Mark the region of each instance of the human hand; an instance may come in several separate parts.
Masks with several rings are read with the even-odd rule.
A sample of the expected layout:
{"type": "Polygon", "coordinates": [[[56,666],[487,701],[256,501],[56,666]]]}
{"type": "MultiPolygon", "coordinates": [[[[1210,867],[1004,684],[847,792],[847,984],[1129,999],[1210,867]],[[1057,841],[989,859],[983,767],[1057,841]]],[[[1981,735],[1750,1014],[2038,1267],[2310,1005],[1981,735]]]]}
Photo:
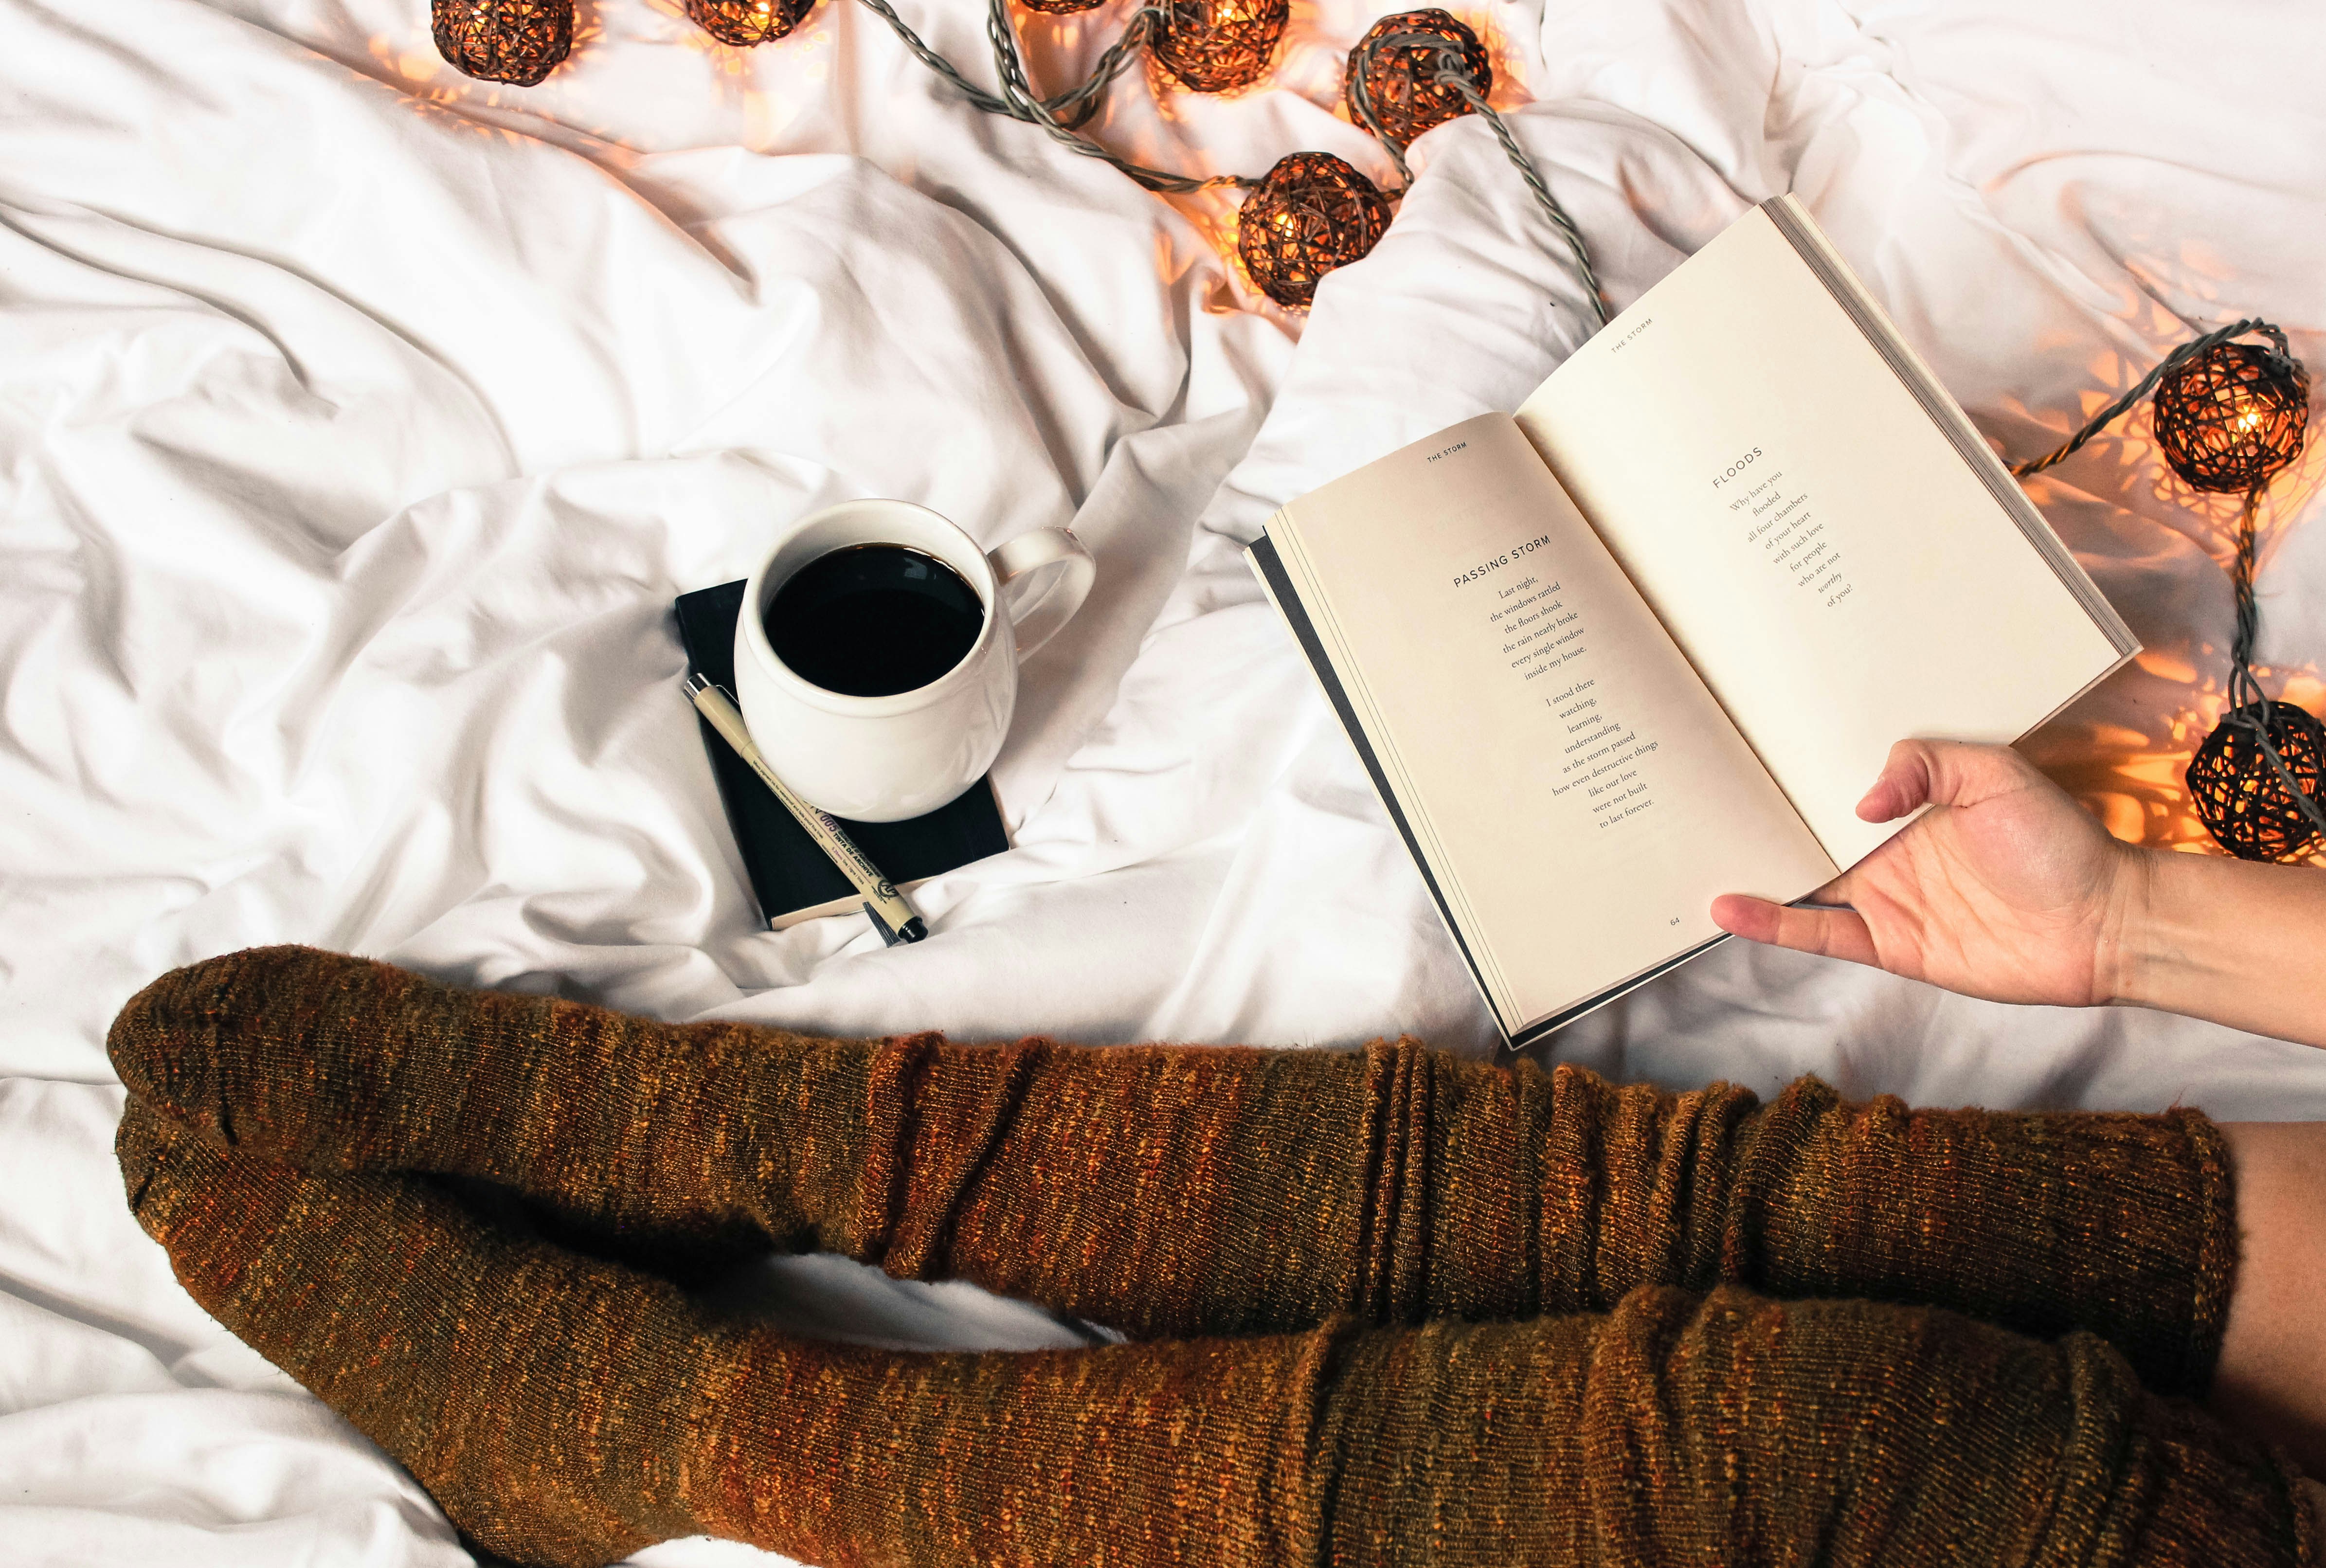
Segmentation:
{"type": "Polygon", "coordinates": [[[2078,1006],[2108,1002],[2117,995],[2116,962],[2128,914],[2138,901],[2142,851],[2115,840],[2057,786],[2009,747],[1910,739],[1893,746],[1882,774],[1856,810],[1865,821],[1891,821],[1927,803],[1931,809],[1812,898],[1847,908],[1799,909],[1737,894],[1716,898],[1710,914],[1723,929],[1754,941],[1870,965],[1976,997],[2002,1001],[2078,1006]]]}

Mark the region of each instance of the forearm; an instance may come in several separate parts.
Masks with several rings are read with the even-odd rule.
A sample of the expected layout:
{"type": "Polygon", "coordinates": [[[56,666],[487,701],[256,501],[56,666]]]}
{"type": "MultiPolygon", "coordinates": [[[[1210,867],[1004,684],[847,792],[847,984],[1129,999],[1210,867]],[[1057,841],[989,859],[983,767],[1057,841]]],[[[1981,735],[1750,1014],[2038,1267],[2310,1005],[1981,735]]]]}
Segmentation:
{"type": "Polygon", "coordinates": [[[2211,856],[2152,851],[2140,853],[2127,868],[2127,886],[2102,962],[2110,1000],[2199,1017],[2289,1041],[2326,1048],[2326,875],[2307,868],[2255,864],[2211,856]]]}

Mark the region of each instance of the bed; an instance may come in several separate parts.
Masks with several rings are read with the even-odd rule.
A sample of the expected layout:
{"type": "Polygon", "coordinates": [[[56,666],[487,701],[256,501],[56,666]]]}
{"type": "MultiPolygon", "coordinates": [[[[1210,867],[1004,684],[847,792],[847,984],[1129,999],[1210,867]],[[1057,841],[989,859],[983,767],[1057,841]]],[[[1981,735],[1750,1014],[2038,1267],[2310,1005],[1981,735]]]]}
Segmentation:
{"type": "MultiPolygon", "coordinates": [[[[1403,441],[1522,396],[1578,339],[1576,285],[1484,123],[1458,120],[1416,145],[1417,184],[1374,254],[1331,277],[1305,319],[1264,304],[1228,259],[1229,198],[1164,202],[1032,131],[967,108],[863,8],[829,0],[794,38],[746,52],[709,42],[670,0],[583,0],[572,62],[530,90],[466,81],[436,60],[417,0],[0,0],[0,433],[6,453],[0,654],[0,1563],[459,1564],[467,1554],[408,1478],[192,1305],[124,1209],[109,1146],[121,1100],[102,1043],[121,1001],[163,969],[245,944],[293,941],[377,955],[460,982],[557,992],[665,1017],[736,1016],[828,1030],[1339,1046],[1400,1031],[1484,1056],[1490,1023],[1362,771],[1238,554],[1276,505],[1403,441]],[[739,576],[772,521],[863,493],[922,501],[985,540],[1071,523],[1101,563],[1089,608],[1032,663],[996,782],[1015,848],[921,890],[939,941],[889,951],[855,919],[758,931],[676,675],[672,595],[739,576]]],[[[2326,124],[2310,98],[2270,88],[2272,63],[2326,55],[2326,18],[2256,3],[2048,7],[1790,0],[1485,1],[1458,8],[1486,37],[1509,122],[1576,218],[1620,307],[1755,199],[1796,190],[1986,432],[2014,457],[2041,451],[2200,326],[2260,313],[2326,365],[2326,124]]],[[[2155,1014],[2000,1008],[1814,960],[1730,944],[1554,1037],[1539,1055],[1675,1086],[1822,1074],[1851,1096],[2326,1118],[2326,1054],[2155,1014]]],[[[2139,662],[2031,740],[2028,751],[2125,838],[2199,850],[2179,772],[2222,704],[2229,513],[2172,484],[2136,418],[2033,484],[2033,495],[2147,645],[2139,662]]],[[[1261,87],[1216,100],[1125,79],[1093,134],[1150,163],[1247,174],[1311,146],[1390,177],[1380,146],[1335,113],[1341,57],[1385,3],[1301,6],[1261,87]]],[[[1075,1344],[1097,1331],[962,1287],[905,1285],[814,1257],[776,1263],[750,1288],[798,1326],[910,1345],[1075,1344]]],[[[2317,447],[2276,485],[2262,580],[2263,657],[2284,694],[2320,706],[2326,572],[2317,447]]],[[[1080,19],[1020,19],[1037,75],[1061,84],[1121,27],[1121,3],[1080,19]]],[[[937,50],[983,70],[981,7],[901,3],[937,50]]],[[[655,1565],[776,1560],[696,1540],[643,1554],[655,1565]]]]}

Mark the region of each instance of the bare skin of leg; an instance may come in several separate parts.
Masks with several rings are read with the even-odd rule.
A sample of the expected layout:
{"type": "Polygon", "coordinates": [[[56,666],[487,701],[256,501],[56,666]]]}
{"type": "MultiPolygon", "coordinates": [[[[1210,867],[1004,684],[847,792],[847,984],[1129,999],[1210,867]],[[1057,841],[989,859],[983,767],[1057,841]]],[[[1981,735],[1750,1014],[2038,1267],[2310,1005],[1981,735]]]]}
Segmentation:
{"type": "MultiPolygon", "coordinates": [[[[2326,1476],[2326,1123],[2219,1123],[2236,1170],[2241,1256],[2210,1401],[2212,1410],[2235,1428],[2284,1447],[2311,1478],[2326,1476]]],[[[2326,1536],[2326,1488],[2313,1479],[2304,1487],[2326,1536]]]]}

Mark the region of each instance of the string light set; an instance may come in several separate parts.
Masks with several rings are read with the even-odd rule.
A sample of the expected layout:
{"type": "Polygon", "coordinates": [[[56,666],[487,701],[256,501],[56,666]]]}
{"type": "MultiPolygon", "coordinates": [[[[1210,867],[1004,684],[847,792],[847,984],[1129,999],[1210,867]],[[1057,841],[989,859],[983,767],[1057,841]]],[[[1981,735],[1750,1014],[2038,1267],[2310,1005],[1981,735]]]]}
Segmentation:
{"type": "Polygon", "coordinates": [[[1582,237],[1501,116],[1486,100],[1493,79],[1484,48],[1473,31],[1445,11],[1432,8],[1391,14],[1376,23],[1352,50],[1345,76],[1344,97],[1352,119],[1381,139],[1407,185],[1413,179],[1403,152],[1419,135],[1465,113],[1483,116],[1550,225],[1568,247],[1596,327],[1605,325],[1609,312],[1582,237]]]}
{"type": "MultiPolygon", "coordinates": [[[[895,32],[911,53],[981,110],[1032,124],[1074,151],[1105,161],[1149,190],[1177,195],[1231,185],[1250,191],[1238,218],[1238,253],[1255,286],[1283,307],[1307,309],[1323,275],[1367,254],[1387,228],[1390,205],[1412,181],[1404,150],[1423,132],[1465,114],[1481,114],[1574,259],[1596,325],[1607,314],[1581,237],[1487,97],[1493,80],[1486,51],[1472,29],[1440,9],[1414,10],[1382,18],[1350,53],[1345,98],[1352,119],[1382,140],[1405,184],[1385,192],[1344,159],[1315,151],[1281,158],[1264,176],[1186,176],[1134,163],[1081,135],[1111,85],[1144,51],[1170,79],[1198,93],[1229,92],[1251,86],[1269,70],[1289,19],[1289,0],[1151,0],[1136,11],[1083,84],[1046,99],[1033,90],[1006,0],[990,0],[987,29],[1000,91],[981,88],[928,45],[886,0],[861,0],[895,32]]],[[[471,78],[524,86],[536,84],[568,56],[572,40],[573,0],[432,0],[433,35],[444,60],[471,78]]],[[[721,42],[745,47],[784,38],[811,14],[816,0],[684,0],[688,17],[721,42]]],[[[1018,0],[1030,10],[1058,16],[1093,9],[1105,0],[1018,0]]]]}
{"type": "Polygon", "coordinates": [[[2024,477],[2062,461],[2154,389],[2154,433],[2166,464],[2182,480],[2200,492],[2243,495],[2230,576],[2237,607],[2227,712],[2191,759],[2184,775],[2196,812],[2218,843],[2243,859],[2282,862],[2303,859],[2326,844],[2326,727],[2304,709],[2266,694],[2250,667],[2259,623],[2255,590],[2256,525],[2261,499],[2272,478],[2299,457],[2305,441],[2309,406],[2309,378],[2280,328],[2247,318],[2177,348],[2132,389],[2098,412],[2062,446],[2011,471],[2024,477]]]}
{"type": "MultiPolygon", "coordinates": [[[[1288,22],[1289,0],[1147,0],[1080,85],[1047,98],[1034,91],[1007,0],[989,0],[987,32],[1000,91],[980,88],[925,42],[887,0],[862,0],[922,62],[980,110],[1031,124],[1073,151],[1104,161],[1149,190],[1178,195],[1233,185],[1248,192],[1238,218],[1237,251],[1252,283],[1282,307],[1307,310],[1324,274],[1367,255],[1389,227],[1390,207],[1413,182],[1405,150],[1425,132],[1467,114],[1482,115],[1570,256],[1596,327],[1608,320],[1605,299],[1582,237],[1487,97],[1493,81],[1488,52],[1474,31],[1441,8],[1405,11],[1381,18],[1349,53],[1343,96],[1350,118],[1381,141],[1404,183],[1386,192],[1343,158],[1314,150],[1284,156],[1262,177],[1185,175],[1137,164],[1081,135],[1112,84],[1143,53],[1190,91],[1222,94],[1251,86],[1269,71],[1288,22]]],[[[2053,451],[2012,469],[2022,478],[2060,463],[2153,391],[2154,436],[2171,470],[2199,492],[2244,495],[2231,575],[2237,607],[2227,712],[2191,760],[2185,777],[2196,812],[2219,844],[2244,859],[2292,861],[2326,848],[2326,727],[2298,705],[2266,695],[2250,666],[2258,626],[2254,585],[2256,512],[2270,480],[2301,454],[2308,420],[2308,376],[2277,327],[2246,319],[2182,345],[2053,451]]],[[[536,84],[568,56],[573,35],[573,0],[432,0],[433,35],[444,60],[472,78],[519,85],[536,84]]],[[[684,0],[687,16],[721,42],[745,47],[783,39],[807,18],[817,0],[684,0]]],[[[1106,0],[1016,0],[1031,11],[1059,16],[1093,10],[1106,0]]]]}

